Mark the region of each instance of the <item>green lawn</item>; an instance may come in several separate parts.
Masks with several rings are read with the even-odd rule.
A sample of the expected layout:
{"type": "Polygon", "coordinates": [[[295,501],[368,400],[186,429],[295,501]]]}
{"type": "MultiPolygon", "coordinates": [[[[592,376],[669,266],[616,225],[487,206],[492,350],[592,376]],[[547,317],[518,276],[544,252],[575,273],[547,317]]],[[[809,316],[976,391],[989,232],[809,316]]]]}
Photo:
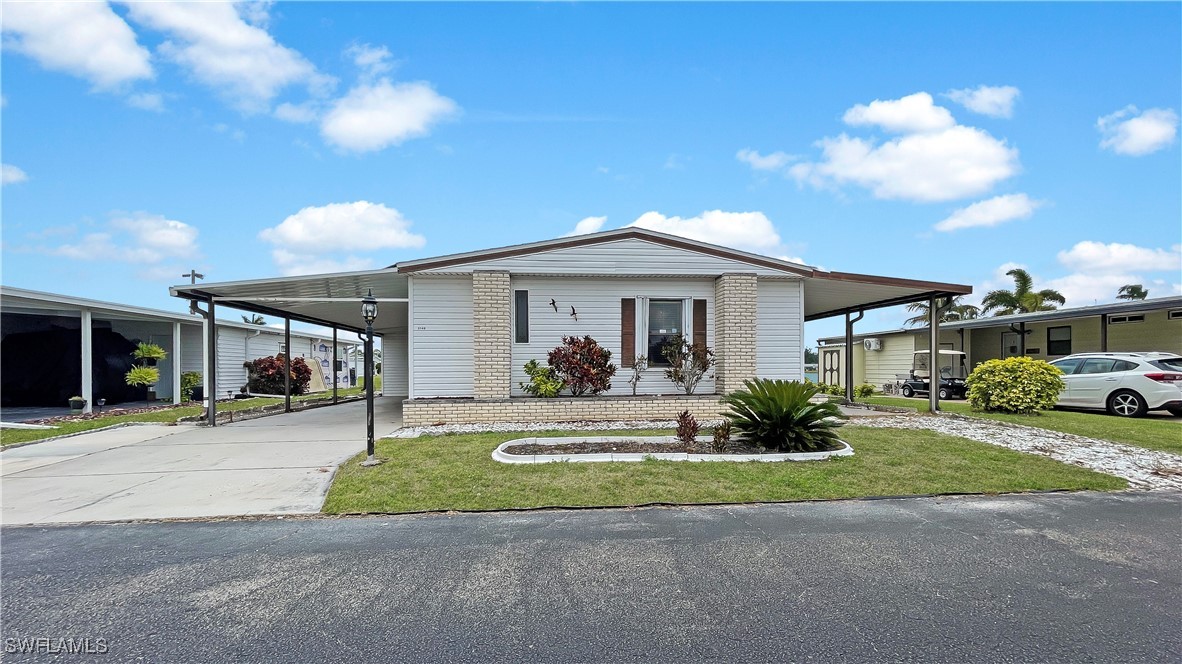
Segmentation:
{"type": "MultiPolygon", "coordinates": [[[[848,498],[889,495],[960,493],[999,493],[1049,489],[1092,490],[1119,490],[1127,486],[1124,480],[1036,456],[927,431],[848,427],[841,434],[855,448],[856,456],[817,462],[760,463],[647,461],[636,463],[561,463],[511,466],[494,461],[489,454],[500,443],[524,434],[468,434],[378,441],[377,453],[386,463],[373,468],[360,468],[361,454],[340,466],[323,508],[326,513],[391,513],[430,510],[486,510],[554,506],[625,506],[659,502],[684,504],[848,498]]],[[[572,435],[559,432],[527,435],[572,435]]]]}
{"type": "MultiPolygon", "coordinates": [[[[1172,419],[1154,418],[1120,418],[1100,412],[1084,412],[1059,410],[1045,411],[1032,415],[974,412],[966,401],[942,401],[940,407],[948,412],[1040,428],[1122,443],[1143,448],[1182,454],[1182,425],[1172,419]]],[[[866,403],[912,408],[922,411],[927,411],[927,401],[897,397],[876,396],[864,399],[866,403]]]]}
{"type": "MultiPolygon", "coordinates": [[[[26,442],[62,435],[81,432],[128,422],[160,422],[173,423],[179,418],[201,415],[204,409],[199,406],[179,406],[144,413],[119,415],[88,420],[71,421],[59,423],[55,429],[0,429],[0,446],[26,442]]],[[[217,407],[218,412],[238,411],[251,408],[282,403],[281,398],[252,398],[239,400],[218,402],[217,407]]],[[[331,391],[292,396],[293,403],[331,396],[331,391]]],[[[337,390],[340,398],[365,394],[363,386],[337,390]]],[[[375,389],[380,389],[380,376],[375,381],[375,389]]]]}

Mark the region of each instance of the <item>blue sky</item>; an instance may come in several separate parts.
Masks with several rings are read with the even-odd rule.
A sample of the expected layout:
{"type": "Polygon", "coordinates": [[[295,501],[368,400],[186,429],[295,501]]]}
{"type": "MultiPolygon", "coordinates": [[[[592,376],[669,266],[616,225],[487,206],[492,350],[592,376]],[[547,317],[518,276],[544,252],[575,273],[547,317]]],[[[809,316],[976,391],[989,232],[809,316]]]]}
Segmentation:
{"type": "MultiPolygon", "coordinates": [[[[166,289],[192,266],[214,281],[389,265],[400,260],[551,238],[582,230],[641,225],[832,269],[972,284],[978,292],[1010,284],[1003,271],[1016,264],[1068,296],[1068,306],[1110,301],[1124,283],[1145,283],[1153,297],[1181,293],[1182,175],[1177,130],[1182,101],[1182,7],[1178,4],[450,4],[316,3],[167,5],[41,3],[4,6],[2,68],[3,284],[180,310],[166,289]]],[[[896,327],[907,316],[896,309],[869,313],[860,330],[896,327]]],[[[839,333],[840,322],[810,323],[807,338],[839,333]]]]}

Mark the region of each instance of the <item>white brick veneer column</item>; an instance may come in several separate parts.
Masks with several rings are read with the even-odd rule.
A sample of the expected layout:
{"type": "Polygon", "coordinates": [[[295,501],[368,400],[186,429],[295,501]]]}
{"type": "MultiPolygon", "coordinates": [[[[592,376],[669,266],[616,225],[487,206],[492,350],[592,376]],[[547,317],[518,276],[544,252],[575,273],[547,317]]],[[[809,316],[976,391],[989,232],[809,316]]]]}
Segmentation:
{"type": "Polygon", "coordinates": [[[474,394],[477,399],[510,397],[511,375],[511,298],[509,273],[504,271],[474,271],[472,277],[472,290],[474,323],[473,330],[474,394]]]}
{"type": "Polygon", "coordinates": [[[722,274],[716,281],[715,310],[716,391],[725,394],[741,388],[743,381],[756,377],[756,339],[757,277],[753,274],[722,274]]]}

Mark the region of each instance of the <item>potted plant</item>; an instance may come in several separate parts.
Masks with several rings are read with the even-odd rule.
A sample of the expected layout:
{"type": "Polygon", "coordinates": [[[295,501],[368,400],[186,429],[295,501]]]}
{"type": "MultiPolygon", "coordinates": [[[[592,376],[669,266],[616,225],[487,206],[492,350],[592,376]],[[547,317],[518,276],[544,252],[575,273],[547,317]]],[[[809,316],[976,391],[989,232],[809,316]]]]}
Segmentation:
{"type": "Polygon", "coordinates": [[[85,408],[86,404],[86,400],[80,396],[71,396],[68,401],[72,411],[81,411],[85,408]]]}
{"type": "Polygon", "coordinates": [[[125,381],[129,386],[146,387],[146,401],[150,402],[152,392],[151,388],[159,381],[160,373],[158,368],[154,366],[157,361],[165,359],[168,355],[160,346],[150,343],[140,342],[131,356],[140,363],[131,368],[125,376],[125,381]]]}

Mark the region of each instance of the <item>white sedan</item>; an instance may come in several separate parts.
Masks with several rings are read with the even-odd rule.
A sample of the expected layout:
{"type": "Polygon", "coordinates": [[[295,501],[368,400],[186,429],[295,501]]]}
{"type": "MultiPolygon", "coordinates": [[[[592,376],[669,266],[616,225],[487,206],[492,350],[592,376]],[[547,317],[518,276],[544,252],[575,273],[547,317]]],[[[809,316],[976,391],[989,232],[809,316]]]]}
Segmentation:
{"type": "Polygon", "coordinates": [[[1182,357],[1172,353],[1150,352],[1126,352],[1122,353],[1079,353],[1062,358],[1049,363],[1062,371],[1065,386],[1057,404],[1064,407],[1106,409],[1110,414],[1126,417],[1139,417],[1151,410],[1166,410],[1176,416],[1182,416],[1182,357]]]}

